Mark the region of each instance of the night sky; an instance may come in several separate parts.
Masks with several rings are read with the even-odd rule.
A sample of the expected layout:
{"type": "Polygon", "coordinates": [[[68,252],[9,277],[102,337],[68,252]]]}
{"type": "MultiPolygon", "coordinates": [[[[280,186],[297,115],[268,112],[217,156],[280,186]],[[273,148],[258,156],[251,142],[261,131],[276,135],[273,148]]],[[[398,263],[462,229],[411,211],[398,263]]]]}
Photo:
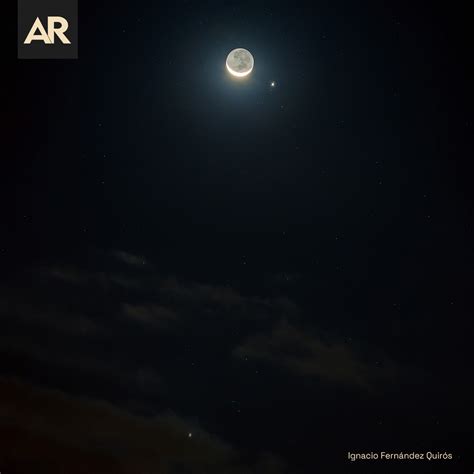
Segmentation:
{"type": "Polygon", "coordinates": [[[454,1],[437,9],[432,3],[368,2],[155,2],[79,2],[79,60],[19,60],[12,41],[12,87],[7,87],[1,178],[2,223],[0,229],[0,472],[4,474],[184,474],[441,473],[473,472],[472,333],[474,282],[474,194],[472,187],[474,148],[473,84],[470,21],[466,7],[454,1]],[[349,461],[347,452],[452,452],[450,461],[349,461]],[[232,79],[224,67],[227,53],[238,46],[248,49],[256,60],[253,72],[244,80],[232,79]]]}

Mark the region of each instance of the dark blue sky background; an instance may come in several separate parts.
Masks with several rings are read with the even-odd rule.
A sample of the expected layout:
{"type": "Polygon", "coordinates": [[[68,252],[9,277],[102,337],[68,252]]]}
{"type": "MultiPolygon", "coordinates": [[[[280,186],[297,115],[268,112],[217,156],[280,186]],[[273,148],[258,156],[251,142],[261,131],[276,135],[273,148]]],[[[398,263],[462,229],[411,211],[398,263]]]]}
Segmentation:
{"type": "Polygon", "coordinates": [[[69,473],[96,472],[224,473],[403,472],[465,472],[472,439],[472,382],[470,374],[473,274],[472,195],[473,117],[467,12],[460,6],[369,2],[171,3],[136,1],[79,5],[79,60],[16,60],[12,118],[5,131],[14,152],[5,154],[2,177],[4,231],[0,232],[0,380],[3,395],[0,429],[9,445],[0,456],[1,472],[69,473]],[[453,461],[356,464],[347,461],[347,451],[450,451],[453,461]],[[225,73],[225,57],[234,47],[246,47],[255,57],[255,68],[249,80],[237,82],[225,73]]]}

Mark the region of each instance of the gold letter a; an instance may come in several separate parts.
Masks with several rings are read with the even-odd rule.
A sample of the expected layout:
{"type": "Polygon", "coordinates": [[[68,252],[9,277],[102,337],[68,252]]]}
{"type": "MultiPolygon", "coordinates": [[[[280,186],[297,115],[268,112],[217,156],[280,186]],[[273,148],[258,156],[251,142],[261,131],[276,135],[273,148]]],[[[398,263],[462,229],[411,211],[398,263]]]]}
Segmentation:
{"type": "Polygon", "coordinates": [[[50,44],[52,43],[38,16],[35,21],[24,42],[24,44],[29,44],[33,41],[42,41],[46,44],[50,44]],[[39,30],[39,34],[35,34],[37,30],[39,30]]]}

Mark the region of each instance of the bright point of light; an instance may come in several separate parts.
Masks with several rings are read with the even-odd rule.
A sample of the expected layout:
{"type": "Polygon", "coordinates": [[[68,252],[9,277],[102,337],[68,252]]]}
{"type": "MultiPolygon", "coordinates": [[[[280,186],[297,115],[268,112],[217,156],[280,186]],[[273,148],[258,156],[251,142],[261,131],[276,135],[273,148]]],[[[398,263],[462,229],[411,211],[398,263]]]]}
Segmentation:
{"type": "Polygon", "coordinates": [[[270,87],[275,87],[276,86],[276,82],[274,81],[272,81],[270,85],[272,86],[270,87]]]}
{"type": "Polygon", "coordinates": [[[190,438],[192,437],[192,433],[190,431],[188,434],[189,439],[190,438]]]}

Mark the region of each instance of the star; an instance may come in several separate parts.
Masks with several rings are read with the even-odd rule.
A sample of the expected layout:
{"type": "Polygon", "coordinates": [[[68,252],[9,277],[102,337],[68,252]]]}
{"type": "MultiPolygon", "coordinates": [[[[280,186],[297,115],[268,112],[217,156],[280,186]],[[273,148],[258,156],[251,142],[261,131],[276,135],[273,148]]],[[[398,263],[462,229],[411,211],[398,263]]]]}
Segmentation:
{"type": "Polygon", "coordinates": [[[276,85],[276,82],[274,81],[273,80],[270,84],[270,85],[273,89],[276,85]]]}

